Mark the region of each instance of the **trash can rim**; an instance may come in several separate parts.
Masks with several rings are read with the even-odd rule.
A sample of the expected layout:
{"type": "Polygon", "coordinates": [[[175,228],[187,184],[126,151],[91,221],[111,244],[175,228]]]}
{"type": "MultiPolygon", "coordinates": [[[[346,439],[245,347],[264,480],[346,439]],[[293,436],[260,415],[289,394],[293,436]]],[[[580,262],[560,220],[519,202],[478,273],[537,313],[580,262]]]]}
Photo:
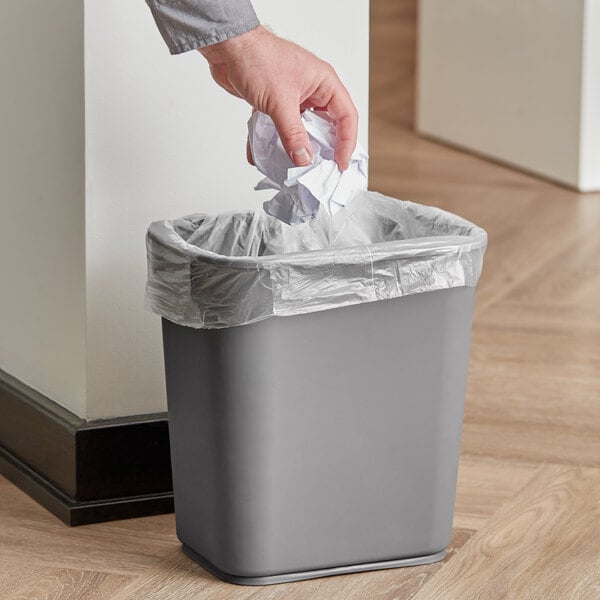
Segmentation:
{"type": "MultiPolygon", "coordinates": [[[[435,207],[425,206],[407,201],[394,200],[409,205],[422,207],[433,214],[450,218],[459,226],[469,227],[469,234],[444,235],[392,240],[352,246],[343,246],[306,251],[255,256],[235,256],[219,254],[189,243],[175,232],[174,225],[178,220],[191,219],[201,220],[212,215],[205,213],[194,213],[180,218],[155,221],[149,226],[147,236],[154,242],[185,257],[198,259],[210,264],[243,269],[256,269],[267,268],[274,263],[278,265],[300,265],[306,263],[313,264],[316,258],[323,262],[334,262],[338,264],[351,263],[364,258],[365,253],[369,254],[373,261],[405,258],[455,254],[459,252],[467,252],[485,247],[487,242],[487,235],[484,230],[472,223],[454,214],[435,207]]],[[[249,214],[256,211],[241,210],[225,213],[232,216],[249,214]]]]}

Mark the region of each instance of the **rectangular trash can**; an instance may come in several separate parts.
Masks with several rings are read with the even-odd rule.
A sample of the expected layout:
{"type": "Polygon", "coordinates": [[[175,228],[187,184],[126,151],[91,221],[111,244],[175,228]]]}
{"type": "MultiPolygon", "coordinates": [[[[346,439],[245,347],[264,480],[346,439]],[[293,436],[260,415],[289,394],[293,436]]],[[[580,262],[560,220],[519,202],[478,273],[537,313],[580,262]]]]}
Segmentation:
{"type": "Polygon", "coordinates": [[[314,244],[313,233],[291,232],[264,215],[242,215],[224,220],[198,215],[179,221],[154,223],[148,234],[149,270],[148,303],[162,318],[177,533],[186,554],[228,582],[259,585],[359,571],[428,563],[442,559],[451,536],[474,295],[486,241],[485,232],[449,213],[368,193],[348,213],[359,217],[361,232],[371,238],[361,247],[344,245],[358,236],[354,229],[333,248],[298,251],[287,254],[265,254],[281,243],[290,246],[290,239],[268,246],[277,234],[302,236],[302,246],[314,244]],[[257,268],[246,253],[250,237],[261,240],[253,258],[274,261],[268,269],[257,268]],[[219,226],[235,231],[235,242],[225,241],[219,226]],[[372,212],[379,214],[377,227],[366,226],[372,212]],[[275,281],[283,278],[289,288],[275,292],[275,281]],[[268,315],[262,292],[271,292],[268,315]],[[172,234],[189,240],[173,244],[172,234]],[[396,226],[385,220],[394,213],[396,226]]]}

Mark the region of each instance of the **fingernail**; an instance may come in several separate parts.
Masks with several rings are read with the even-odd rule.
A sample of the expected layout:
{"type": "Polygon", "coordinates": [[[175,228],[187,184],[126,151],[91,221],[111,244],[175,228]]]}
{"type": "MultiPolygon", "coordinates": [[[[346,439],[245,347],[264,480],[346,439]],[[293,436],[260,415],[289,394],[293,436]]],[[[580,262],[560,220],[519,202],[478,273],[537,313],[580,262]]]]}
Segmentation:
{"type": "Polygon", "coordinates": [[[311,163],[311,157],[309,153],[306,148],[302,148],[296,151],[292,151],[291,156],[293,161],[295,165],[300,166],[305,166],[311,163]]]}

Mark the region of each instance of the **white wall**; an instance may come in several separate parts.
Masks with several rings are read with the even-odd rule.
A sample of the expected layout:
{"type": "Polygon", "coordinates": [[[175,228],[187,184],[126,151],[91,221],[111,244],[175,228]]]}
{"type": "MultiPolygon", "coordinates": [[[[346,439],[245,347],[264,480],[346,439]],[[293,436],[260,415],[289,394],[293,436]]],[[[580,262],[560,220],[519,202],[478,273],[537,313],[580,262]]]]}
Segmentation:
{"type": "Polygon", "coordinates": [[[83,8],[80,0],[20,0],[16,2],[3,2],[0,14],[0,223],[0,367],[80,415],[85,415],[85,361],[84,160],[83,34],[83,8]]]}
{"type": "Polygon", "coordinates": [[[600,0],[586,0],[584,7],[583,55],[582,66],[583,70],[581,115],[580,130],[580,155],[581,159],[579,179],[581,191],[587,191],[600,190],[600,0]]]}
{"type": "Polygon", "coordinates": [[[418,73],[418,96],[417,127],[421,132],[579,189],[600,189],[600,122],[599,111],[600,101],[599,0],[507,0],[500,2],[473,0],[419,0],[418,73]]]}
{"type": "MultiPolygon", "coordinates": [[[[238,207],[259,206],[265,196],[251,190],[259,175],[245,163],[245,134],[250,108],[241,101],[229,96],[211,81],[203,57],[194,52],[171,58],[143,1],[85,0],[86,165],[87,415],[90,419],[165,411],[165,399],[159,318],[143,310],[143,294],[146,274],[144,236],[150,221],[201,211],[219,211],[238,207]]],[[[345,3],[342,11],[338,3],[307,0],[300,5],[276,0],[255,0],[258,16],[279,34],[300,43],[332,63],[348,87],[362,116],[360,138],[367,143],[369,10],[368,0],[353,0],[345,3]]]]}

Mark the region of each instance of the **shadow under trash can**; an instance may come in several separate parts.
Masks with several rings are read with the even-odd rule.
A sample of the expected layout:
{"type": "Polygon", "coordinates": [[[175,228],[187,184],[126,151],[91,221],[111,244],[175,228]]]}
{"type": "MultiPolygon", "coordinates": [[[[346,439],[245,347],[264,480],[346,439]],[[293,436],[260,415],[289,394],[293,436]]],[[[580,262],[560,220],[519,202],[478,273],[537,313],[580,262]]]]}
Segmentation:
{"type": "Polygon", "coordinates": [[[487,236],[481,228],[445,211],[364,191],[337,215],[290,227],[260,211],[191,216],[151,224],[147,237],[148,263],[147,305],[162,317],[177,534],[185,553],[220,578],[233,583],[261,585],[353,572],[429,563],[443,559],[451,534],[475,287],[481,271],[487,236]]]}

